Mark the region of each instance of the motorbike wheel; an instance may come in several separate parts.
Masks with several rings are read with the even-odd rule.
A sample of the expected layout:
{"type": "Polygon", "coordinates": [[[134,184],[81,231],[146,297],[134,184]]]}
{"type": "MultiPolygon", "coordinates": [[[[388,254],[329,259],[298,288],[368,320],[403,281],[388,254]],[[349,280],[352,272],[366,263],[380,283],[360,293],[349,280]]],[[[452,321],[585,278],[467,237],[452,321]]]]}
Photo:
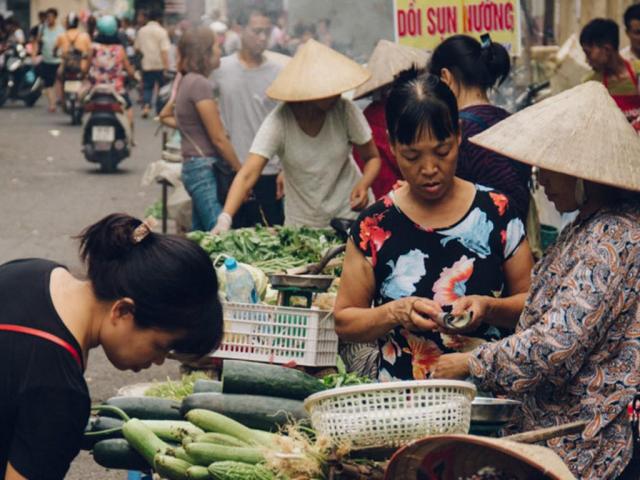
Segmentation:
{"type": "Polygon", "coordinates": [[[74,125],[79,125],[81,124],[82,116],[82,109],[81,109],[74,103],[72,103],[71,108],[71,124],[74,125]]]}
{"type": "Polygon", "coordinates": [[[1,74],[0,72],[0,107],[2,107],[6,102],[9,96],[9,88],[8,83],[9,77],[5,74],[1,74]]]}
{"type": "Polygon", "coordinates": [[[100,158],[100,171],[103,173],[114,173],[117,169],[118,161],[111,155],[107,154],[100,158]]]}
{"type": "Polygon", "coordinates": [[[28,107],[33,107],[41,96],[41,92],[40,91],[36,91],[29,94],[24,100],[25,105],[28,107]]]}

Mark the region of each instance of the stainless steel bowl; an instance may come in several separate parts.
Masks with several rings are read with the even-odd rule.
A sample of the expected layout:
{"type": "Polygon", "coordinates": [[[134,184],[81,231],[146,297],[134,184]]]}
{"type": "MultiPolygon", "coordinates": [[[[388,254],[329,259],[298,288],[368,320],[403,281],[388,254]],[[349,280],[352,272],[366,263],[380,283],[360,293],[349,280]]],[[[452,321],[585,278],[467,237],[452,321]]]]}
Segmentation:
{"type": "Polygon", "coordinates": [[[471,423],[488,423],[486,424],[506,423],[512,419],[521,406],[521,402],[513,400],[484,397],[477,397],[472,401],[471,416],[471,423]]]}

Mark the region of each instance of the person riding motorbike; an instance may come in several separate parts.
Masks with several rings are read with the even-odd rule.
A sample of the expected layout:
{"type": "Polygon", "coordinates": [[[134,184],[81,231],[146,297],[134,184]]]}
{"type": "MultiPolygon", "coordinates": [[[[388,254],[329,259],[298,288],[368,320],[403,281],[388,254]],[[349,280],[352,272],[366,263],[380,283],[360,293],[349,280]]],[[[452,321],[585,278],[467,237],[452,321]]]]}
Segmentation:
{"type": "Polygon", "coordinates": [[[127,57],[126,52],[118,37],[118,24],[116,18],[110,15],[104,15],[97,20],[97,28],[98,34],[94,40],[88,64],[88,77],[93,87],[97,85],[110,85],[118,95],[124,99],[127,118],[129,122],[132,134],[132,144],[133,142],[133,118],[132,103],[126,89],[126,81],[127,75],[131,78],[139,78],[127,57]]]}
{"type": "Polygon", "coordinates": [[[66,26],[66,32],[57,38],[55,47],[58,54],[62,59],[62,67],[63,72],[68,69],[86,71],[88,62],[88,56],[91,51],[91,39],[88,34],[79,29],[79,17],[74,11],[67,15],[65,24],[66,26]]]}

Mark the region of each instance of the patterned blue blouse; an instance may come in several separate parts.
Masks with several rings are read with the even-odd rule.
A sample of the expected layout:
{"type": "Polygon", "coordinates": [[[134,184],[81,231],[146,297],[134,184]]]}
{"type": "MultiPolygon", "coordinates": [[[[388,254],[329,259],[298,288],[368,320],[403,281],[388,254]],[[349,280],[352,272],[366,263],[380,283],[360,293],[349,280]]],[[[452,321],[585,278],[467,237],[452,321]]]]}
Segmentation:
{"type": "MultiPolygon", "coordinates": [[[[351,231],[352,240],[373,266],[376,281],[374,303],[378,306],[404,297],[415,296],[432,299],[442,306],[450,305],[458,298],[469,295],[486,295],[498,297],[503,295],[505,283],[503,265],[515,252],[525,237],[524,224],[510,207],[507,196],[485,187],[476,185],[476,195],[470,208],[459,221],[447,228],[428,229],[414,223],[395,205],[393,192],[363,212],[351,231]]],[[[442,354],[457,351],[467,351],[485,341],[498,339],[512,332],[484,324],[466,336],[441,334],[437,332],[412,332],[398,326],[378,341],[380,351],[379,380],[384,381],[399,379],[403,380],[427,378],[431,364],[442,354]]]]}

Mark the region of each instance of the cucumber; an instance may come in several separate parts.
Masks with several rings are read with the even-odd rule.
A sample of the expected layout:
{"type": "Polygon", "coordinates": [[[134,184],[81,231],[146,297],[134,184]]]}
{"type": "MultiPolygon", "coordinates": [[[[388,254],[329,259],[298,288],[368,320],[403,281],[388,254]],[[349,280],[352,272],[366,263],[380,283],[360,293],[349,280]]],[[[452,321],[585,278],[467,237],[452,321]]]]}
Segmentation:
{"type": "Polygon", "coordinates": [[[222,393],[222,382],[215,380],[208,380],[200,379],[195,381],[193,389],[193,393],[203,393],[207,392],[212,393],[222,393]]]}
{"type": "Polygon", "coordinates": [[[236,360],[225,360],[223,364],[222,385],[222,393],[228,393],[271,396],[299,400],[303,400],[312,394],[326,389],[322,382],[317,378],[295,369],[274,365],[236,360]]]}
{"type": "Polygon", "coordinates": [[[208,470],[214,480],[275,480],[276,476],[272,472],[262,465],[251,465],[239,462],[231,461],[222,461],[210,464],[208,470]]]}
{"type": "Polygon", "coordinates": [[[150,467],[146,460],[130,446],[127,440],[121,438],[119,439],[108,439],[97,442],[93,448],[93,457],[95,462],[105,468],[114,469],[144,471],[148,471],[150,467]]]}
{"type": "MultiPolygon", "coordinates": [[[[131,417],[143,420],[182,420],[179,410],[181,403],[171,400],[162,398],[141,396],[137,397],[128,397],[121,396],[108,399],[105,404],[117,407],[121,409],[131,417]]],[[[110,412],[104,412],[103,415],[108,416],[115,416],[110,412]]]]}
{"type": "Polygon", "coordinates": [[[185,449],[183,448],[185,447],[176,447],[169,451],[168,452],[168,453],[177,458],[185,461],[191,464],[195,463],[194,459],[187,454],[185,449]]]}
{"type": "Polygon", "coordinates": [[[154,460],[155,470],[163,479],[174,480],[188,480],[187,471],[192,465],[189,463],[180,459],[167,455],[157,454],[154,460]]]}
{"type": "MultiPolygon", "coordinates": [[[[291,420],[298,421],[308,419],[307,414],[301,401],[282,398],[254,395],[203,393],[199,393],[188,396],[184,399],[181,410],[185,416],[192,409],[203,409],[218,412],[237,421],[250,428],[267,431],[276,431],[291,420]]],[[[220,433],[230,433],[224,431],[220,433]]]]}
{"type": "Polygon", "coordinates": [[[176,442],[180,443],[186,437],[191,436],[195,437],[204,433],[204,431],[191,423],[186,421],[162,420],[143,420],[143,423],[149,427],[157,436],[163,440],[176,442]]]}
{"type": "Polygon", "coordinates": [[[141,454],[144,459],[153,467],[154,465],[154,457],[158,454],[165,454],[170,450],[170,446],[155,435],[152,430],[148,427],[140,420],[134,418],[125,423],[122,430],[124,436],[134,450],[141,454]]]}
{"type": "Polygon", "coordinates": [[[276,438],[278,434],[260,430],[258,429],[251,429],[254,433],[255,438],[257,439],[258,443],[267,446],[273,446],[276,438]]]}
{"type": "Polygon", "coordinates": [[[187,478],[191,480],[207,480],[211,478],[209,471],[207,467],[196,465],[194,465],[187,469],[187,478]]]}
{"type": "Polygon", "coordinates": [[[190,443],[196,442],[199,443],[212,443],[222,445],[241,447],[250,446],[247,443],[232,436],[223,433],[213,432],[209,432],[196,436],[190,443]]]}
{"type": "Polygon", "coordinates": [[[203,409],[195,409],[190,411],[186,414],[186,418],[191,422],[208,432],[216,432],[231,436],[250,445],[256,444],[269,445],[264,443],[264,439],[255,434],[253,430],[234,420],[219,413],[203,409]]]}
{"type": "Polygon", "coordinates": [[[219,461],[231,460],[251,464],[255,464],[264,462],[265,458],[260,448],[242,447],[234,447],[219,445],[208,443],[191,443],[186,446],[186,450],[190,457],[192,457],[198,465],[207,466],[214,462],[219,461]]]}
{"type": "MultiPolygon", "coordinates": [[[[123,421],[119,419],[99,416],[90,418],[85,429],[85,434],[90,433],[95,434],[117,428],[121,428],[124,423],[123,421]]],[[[97,442],[104,440],[115,438],[122,438],[122,433],[121,432],[109,432],[105,434],[97,435],[83,436],[81,447],[84,450],[91,450],[97,442]]]]}

